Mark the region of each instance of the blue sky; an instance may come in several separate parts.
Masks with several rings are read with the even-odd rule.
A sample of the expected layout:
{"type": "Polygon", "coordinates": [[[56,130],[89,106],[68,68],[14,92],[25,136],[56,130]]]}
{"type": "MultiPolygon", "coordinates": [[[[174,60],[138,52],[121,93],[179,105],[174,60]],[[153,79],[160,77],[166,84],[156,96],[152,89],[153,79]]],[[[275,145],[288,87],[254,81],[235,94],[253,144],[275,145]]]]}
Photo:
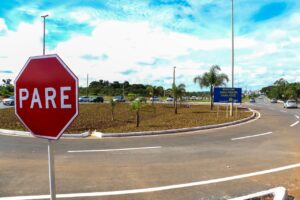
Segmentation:
{"type": "MultiPolygon", "coordinates": [[[[40,55],[42,51],[42,20],[41,15],[48,14],[46,37],[46,54],[57,53],[78,76],[81,85],[85,85],[87,72],[91,80],[129,81],[133,83],[139,83],[161,85],[167,88],[171,87],[173,66],[176,66],[177,83],[185,83],[189,91],[200,91],[199,87],[192,82],[194,76],[200,75],[209,69],[211,65],[218,64],[224,73],[231,77],[231,0],[84,0],[63,1],[59,0],[2,0],[0,4],[0,78],[15,78],[29,56],[40,55]]],[[[300,2],[295,0],[235,0],[235,85],[246,89],[258,89],[271,84],[276,80],[282,77],[291,82],[300,81],[300,18],[300,2]]]]}

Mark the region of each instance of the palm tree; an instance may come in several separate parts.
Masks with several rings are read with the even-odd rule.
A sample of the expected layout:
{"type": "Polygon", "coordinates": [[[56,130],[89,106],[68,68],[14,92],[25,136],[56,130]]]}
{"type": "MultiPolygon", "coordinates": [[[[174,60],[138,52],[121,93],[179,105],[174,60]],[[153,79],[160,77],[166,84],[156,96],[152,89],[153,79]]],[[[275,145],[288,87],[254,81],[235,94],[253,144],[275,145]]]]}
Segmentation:
{"type": "Polygon", "coordinates": [[[113,122],[115,120],[114,113],[114,112],[117,102],[112,99],[110,100],[111,110],[111,118],[113,122]]]}
{"type": "Polygon", "coordinates": [[[177,87],[174,83],[172,87],[173,92],[173,96],[175,104],[175,114],[177,114],[177,101],[178,97],[181,98],[185,92],[185,85],[183,84],[179,84],[177,87]]]}
{"type": "Polygon", "coordinates": [[[229,80],[228,76],[226,74],[222,73],[220,75],[219,71],[221,71],[221,69],[218,65],[214,65],[210,68],[209,72],[206,72],[200,76],[197,76],[193,79],[194,83],[199,83],[199,85],[201,88],[205,87],[209,87],[210,89],[210,97],[211,111],[213,108],[213,93],[214,87],[225,85],[226,85],[225,81],[228,82],[229,80]]]}
{"type": "Polygon", "coordinates": [[[133,101],[130,105],[132,110],[134,110],[136,115],[136,127],[139,127],[140,121],[140,112],[142,109],[147,107],[147,105],[140,100],[137,100],[133,101]]]}

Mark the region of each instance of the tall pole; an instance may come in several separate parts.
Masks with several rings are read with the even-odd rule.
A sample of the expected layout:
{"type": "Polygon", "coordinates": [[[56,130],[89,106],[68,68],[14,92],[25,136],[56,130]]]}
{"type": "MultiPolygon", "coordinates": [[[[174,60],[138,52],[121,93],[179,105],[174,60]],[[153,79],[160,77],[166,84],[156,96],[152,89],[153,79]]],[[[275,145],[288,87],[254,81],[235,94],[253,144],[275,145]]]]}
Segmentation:
{"type": "Polygon", "coordinates": [[[87,85],[86,94],[87,98],[89,94],[88,90],[89,86],[89,77],[87,73],[87,85]]]}
{"type": "MultiPolygon", "coordinates": [[[[50,197],[51,200],[56,200],[56,194],[55,177],[55,173],[54,156],[54,144],[49,138],[48,140],[48,163],[49,179],[50,197]]],[[[50,16],[48,15],[45,15],[41,16],[43,19],[43,55],[45,55],[45,46],[46,40],[45,36],[46,22],[46,17],[50,16]]]]}
{"type": "Polygon", "coordinates": [[[50,16],[48,15],[45,15],[41,16],[43,19],[43,55],[45,55],[45,46],[46,40],[45,36],[46,22],[46,17],[50,16]]]}
{"type": "Polygon", "coordinates": [[[125,81],[123,84],[123,98],[125,98],[125,91],[124,87],[125,83],[124,85],[125,81]]]}
{"type": "MultiPolygon", "coordinates": [[[[232,11],[231,15],[232,15],[231,19],[232,29],[232,88],[234,88],[234,0],[232,0],[232,7],[231,11],[232,11]]],[[[230,108],[230,116],[233,116],[233,100],[232,100],[230,108]]]]}
{"type": "Polygon", "coordinates": [[[234,88],[234,0],[232,0],[232,88],[234,88]]]}
{"type": "Polygon", "coordinates": [[[176,97],[175,91],[176,93],[175,88],[175,74],[176,66],[174,66],[173,69],[173,84],[172,88],[173,86],[173,91],[174,95],[173,100],[174,108],[175,106],[175,100],[176,102],[175,97],[176,99],[175,95],[176,97]]]}

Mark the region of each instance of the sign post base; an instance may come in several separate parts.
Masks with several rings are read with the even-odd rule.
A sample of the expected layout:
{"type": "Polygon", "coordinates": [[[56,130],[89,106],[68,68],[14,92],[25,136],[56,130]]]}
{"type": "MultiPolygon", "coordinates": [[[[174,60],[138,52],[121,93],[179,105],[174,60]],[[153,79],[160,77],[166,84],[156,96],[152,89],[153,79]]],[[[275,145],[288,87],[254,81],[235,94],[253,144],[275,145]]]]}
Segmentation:
{"type": "Polygon", "coordinates": [[[50,197],[51,200],[56,200],[56,194],[55,179],[55,175],[54,158],[54,144],[52,140],[48,140],[48,161],[49,177],[50,195],[51,199],[50,197]]]}

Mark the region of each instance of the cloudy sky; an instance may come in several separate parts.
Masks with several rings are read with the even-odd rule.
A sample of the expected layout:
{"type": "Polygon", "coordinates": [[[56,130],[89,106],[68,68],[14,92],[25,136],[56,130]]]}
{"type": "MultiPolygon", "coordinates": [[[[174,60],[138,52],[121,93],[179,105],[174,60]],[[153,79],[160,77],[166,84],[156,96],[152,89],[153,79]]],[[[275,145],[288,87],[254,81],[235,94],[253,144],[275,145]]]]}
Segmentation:
{"type": "MultiPolygon", "coordinates": [[[[199,86],[193,83],[193,77],[207,71],[211,65],[218,64],[224,73],[231,77],[231,0],[69,0],[65,1],[57,0],[1,0],[0,5],[0,79],[7,78],[14,79],[29,57],[42,54],[42,32],[43,25],[41,15],[48,14],[46,29],[46,54],[57,53],[76,74],[80,80],[80,85],[86,84],[86,77],[88,73],[91,80],[105,80],[135,83],[161,85],[167,88],[171,86],[173,66],[176,66],[176,77],[177,83],[185,83],[189,91],[200,91],[199,86]]],[[[246,89],[257,89],[270,84],[281,77],[291,82],[300,81],[300,0],[235,0],[235,56],[235,85],[246,89]]]]}

